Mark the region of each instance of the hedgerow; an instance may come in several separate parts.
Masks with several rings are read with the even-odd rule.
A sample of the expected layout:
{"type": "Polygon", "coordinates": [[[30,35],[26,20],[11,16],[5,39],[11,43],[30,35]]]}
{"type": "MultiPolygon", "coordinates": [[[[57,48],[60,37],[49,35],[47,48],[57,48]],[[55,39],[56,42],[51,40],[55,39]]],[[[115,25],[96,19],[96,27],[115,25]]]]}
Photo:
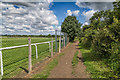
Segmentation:
{"type": "Polygon", "coordinates": [[[101,11],[99,12],[94,13],[94,14],[90,19],[90,24],[88,25],[83,26],[82,30],[82,34],[80,36],[82,35],[82,37],[80,37],[80,41],[81,43],[84,47],[92,49],[92,53],[95,55],[99,56],[99,58],[104,59],[108,59],[105,62],[108,66],[109,67],[111,68],[111,74],[114,75],[109,77],[120,78],[120,0],[119,2],[115,2],[113,3],[114,9],[112,10],[101,11]]]}

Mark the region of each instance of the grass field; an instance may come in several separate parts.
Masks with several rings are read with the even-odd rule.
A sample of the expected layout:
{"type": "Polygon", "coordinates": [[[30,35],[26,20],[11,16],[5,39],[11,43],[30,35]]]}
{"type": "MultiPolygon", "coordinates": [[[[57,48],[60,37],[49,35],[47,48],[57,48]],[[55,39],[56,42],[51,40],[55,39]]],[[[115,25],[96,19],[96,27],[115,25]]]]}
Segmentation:
{"type": "MultiPolygon", "coordinates": [[[[2,51],[3,55],[3,62],[4,72],[4,76],[2,77],[6,78],[9,78],[15,76],[15,75],[20,73],[23,69],[26,69],[27,71],[28,65],[28,47],[22,47],[20,48],[5,50],[2,51]]],[[[33,65],[37,63],[37,62],[42,60],[46,57],[50,56],[49,48],[49,44],[39,44],[41,45],[37,45],[38,51],[38,59],[36,59],[35,46],[32,46],[32,63],[33,65]]],[[[5,47],[16,46],[28,44],[28,38],[2,38],[2,47],[5,47]]],[[[31,43],[38,43],[42,42],[51,41],[51,38],[31,38],[31,43]]],[[[54,43],[54,52],[55,50],[55,41],[54,43]]]]}

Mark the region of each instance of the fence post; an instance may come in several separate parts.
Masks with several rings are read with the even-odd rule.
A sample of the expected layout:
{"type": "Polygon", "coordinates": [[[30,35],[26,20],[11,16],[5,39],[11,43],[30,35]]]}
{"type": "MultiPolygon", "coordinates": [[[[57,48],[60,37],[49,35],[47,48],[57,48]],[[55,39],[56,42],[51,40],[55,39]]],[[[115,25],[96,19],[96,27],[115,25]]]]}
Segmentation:
{"type": "Polygon", "coordinates": [[[55,30],[55,42],[56,46],[55,47],[57,53],[57,30],[55,30]]]}
{"type": "Polygon", "coordinates": [[[53,57],[53,39],[52,37],[51,44],[51,57],[53,57]]]}
{"type": "Polygon", "coordinates": [[[68,38],[68,44],[69,42],[69,36],[68,38]]]}
{"type": "Polygon", "coordinates": [[[68,36],[67,38],[67,45],[69,43],[68,36]]]}
{"type": "Polygon", "coordinates": [[[65,46],[65,35],[64,37],[64,48],[65,46]]]}
{"type": "Polygon", "coordinates": [[[62,39],[63,43],[63,48],[64,46],[64,34],[63,37],[63,41],[62,39]]]}
{"type": "Polygon", "coordinates": [[[49,53],[51,50],[50,41],[49,44],[49,53]]]}
{"type": "Polygon", "coordinates": [[[3,76],[3,64],[2,55],[2,51],[0,51],[0,55],[1,61],[1,76],[3,76]]]}
{"type": "Polygon", "coordinates": [[[65,46],[67,46],[67,33],[65,33],[65,46]]]}
{"type": "Polygon", "coordinates": [[[36,59],[38,59],[38,54],[37,49],[37,45],[35,43],[36,51],[36,59]]]}
{"type": "Polygon", "coordinates": [[[29,44],[29,63],[28,68],[29,74],[31,72],[32,68],[31,55],[31,38],[29,36],[28,40],[29,44]]]}
{"type": "Polygon", "coordinates": [[[61,51],[61,36],[59,39],[59,54],[61,51]]]}
{"type": "Polygon", "coordinates": [[[67,42],[66,47],[68,43],[68,34],[66,34],[66,44],[67,42]]]}

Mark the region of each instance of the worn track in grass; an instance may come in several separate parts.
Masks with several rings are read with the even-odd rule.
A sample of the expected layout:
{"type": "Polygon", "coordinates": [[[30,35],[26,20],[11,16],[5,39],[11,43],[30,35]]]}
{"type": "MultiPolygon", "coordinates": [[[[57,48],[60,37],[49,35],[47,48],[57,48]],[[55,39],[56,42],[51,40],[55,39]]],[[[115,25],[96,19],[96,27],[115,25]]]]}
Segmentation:
{"type": "MultiPolygon", "coordinates": [[[[76,42],[73,42],[73,44],[71,44],[65,48],[62,52],[63,54],[64,52],[64,56],[61,57],[59,61],[57,66],[51,71],[51,73],[48,78],[89,78],[89,74],[84,70],[86,69],[82,61],[80,60],[79,61],[75,69],[75,74],[73,75],[72,73],[73,69],[72,64],[72,60],[76,51],[80,49],[78,47],[79,42],[78,41],[74,41],[76,42]]],[[[78,57],[81,59],[82,57],[82,56],[79,50],[79,53],[78,57]]]]}
{"type": "MultiPolygon", "coordinates": [[[[73,42],[72,44],[70,43],[64,48],[61,50],[61,54],[62,53],[64,53],[64,55],[60,57],[59,62],[58,60],[58,65],[51,71],[49,77],[47,78],[89,78],[89,74],[85,71],[86,68],[83,63],[82,59],[82,55],[79,50],[79,56],[78,54],[79,61],[74,70],[75,74],[72,74],[73,69],[72,64],[72,60],[76,51],[81,49],[78,48],[78,46],[79,42],[77,41],[73,42]]],[[[45,66],[53,59],[59,55],[60,53],[59,54],[56,54],[53,58],[49,58],[48,60],[41,62],[43,63],[38,63],[38,65],[34,66],[32,67],[34,67],[33,71],[29,74],[26,73],[25,75],[25,71],[22,75],[15,76],[18,78],[32,78],[33,75],[38,74],[43,71],[45,66]]]]}

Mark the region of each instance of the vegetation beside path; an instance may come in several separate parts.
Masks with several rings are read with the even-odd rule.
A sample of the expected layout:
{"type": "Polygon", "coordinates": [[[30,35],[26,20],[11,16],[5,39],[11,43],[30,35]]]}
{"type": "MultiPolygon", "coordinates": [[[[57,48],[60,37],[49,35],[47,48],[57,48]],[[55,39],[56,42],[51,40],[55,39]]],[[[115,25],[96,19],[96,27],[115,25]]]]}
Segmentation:
{"type": "Polygon", "coordinates": [[[60,53],[59,56],[58,56],[51,61],[44,69],[43,71],[38,74],[33,75],[33,78],[40,78],[47,79],[50,74],[50,72],[58,63],[59,58],[64,55],[64,53],[60,53]]]}
{"type": "Polygon", "coordinates": [[[74,68],[77,64],[79,60],[78,57],[79,52],[77,50],[76,53],[75,53],[72,61],[72,65],[74,68]]]}
{"type": "Polygon", "coordinates": [[[77,65],[79,61],[78,56],[79,52],[77,50],[76,53],[75,53],[72,61],[72,65],[73,69],[72,74],[75,75],[75,71],[76,65],[77,65]]]}
{"type": "Polygon", "coordinates": [[[106,78],[117,77],[115,75],[111,73],[112,69],[111,71],[110,66],[109,68],[105,62],[107,59],[100,59],[99,56],[95,55],[97,56],[94,55],[90,49],[83,48],[83,45],[82,47],[80,43],[79,47],[83,57],[83,61],[86,67],[87,73],[88,71],[91,75],[91,78],[106,78]]]}

